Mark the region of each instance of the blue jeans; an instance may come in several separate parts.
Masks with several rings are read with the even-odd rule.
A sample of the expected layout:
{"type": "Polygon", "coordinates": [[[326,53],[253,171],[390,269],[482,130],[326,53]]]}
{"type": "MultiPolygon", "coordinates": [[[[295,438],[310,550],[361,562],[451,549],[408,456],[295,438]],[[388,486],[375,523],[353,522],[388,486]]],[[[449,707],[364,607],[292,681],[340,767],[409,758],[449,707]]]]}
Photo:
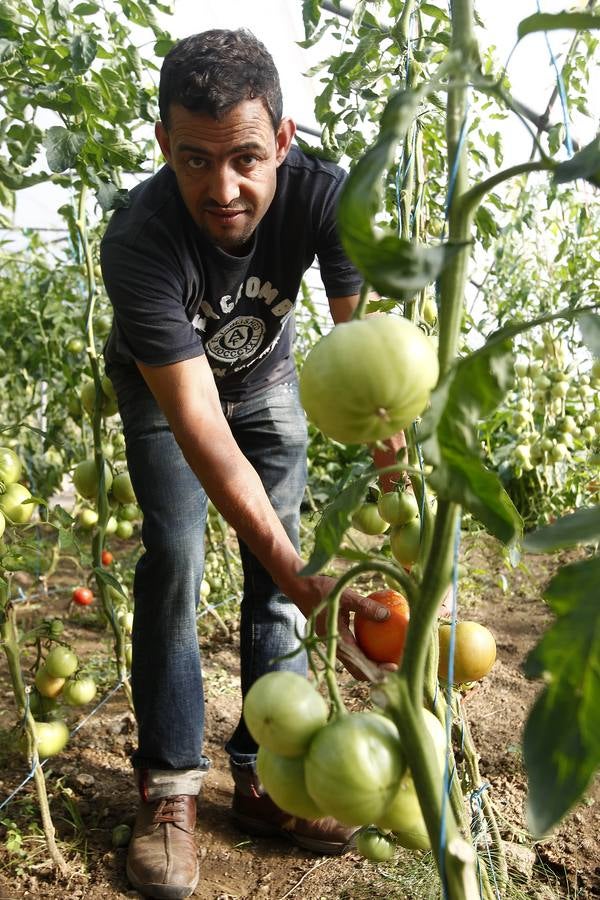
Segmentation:
{"type": "MultiPolygon", "coordinates": [[[[185,460],[165,418],[141,377],[134,383],[114,366],[109,373],[117,392],[126,441],[127,462],[134,489],[143,514],[142,536],[144,551],[135,570],[132,678],[132,690],[138,729],[138,747],[132,761],[135,768],[172,769],[207,768],[208,762],[202,752],[204,724],[204,697],[196,618],[204,561],[204,534],[208,497],[185,460]]],[[[257,471],[274,508],[294,545],[298,548],[299,514],[306,481],[307,427],[295,382],[277,385],[241,402],[223,402],[222,407],[238,446],[257,471]]],[[[241,540],[239,544],[244,577],[240,630],[241,682],[242,697],[261,674],[279,668],[306,674],[306,656],[303,649],[290,659],[278,660],[300,646],[296,634],[303,631],[305,618],[274,584],[269,574],[241,540]]],[[[234,763],[253,763],[257,747],[241,718],[226,747],[234,763]]]]}

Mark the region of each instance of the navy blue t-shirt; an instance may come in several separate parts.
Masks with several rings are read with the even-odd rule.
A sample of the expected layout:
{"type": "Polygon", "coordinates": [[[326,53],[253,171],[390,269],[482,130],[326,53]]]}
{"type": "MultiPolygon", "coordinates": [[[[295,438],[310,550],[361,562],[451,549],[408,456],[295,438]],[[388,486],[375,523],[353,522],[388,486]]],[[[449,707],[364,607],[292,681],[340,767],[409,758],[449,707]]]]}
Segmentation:
{"type": "Polygon", "coordinates": [[[362,280],[341,247],[336,225],[336,205],[345,174],[339,166],[307,155],[294,145],[278,169],[275,197],[253,236],[248,253],[242,257],[232,255],[211,244],[200,232],[182,202],[173,171],[167,165],[130,192],[130,206],[114,212],[100,247],[104,284],[114,309],[114,324],[104,352],[108,372],[114,365],[140,379],[135,361],[158,367],[206,354],[222,400],[239,400],[265,387],[288,380],[293,372],[294,307],[304,273],[317,256],[327,297],[334,298],[357,294],[362,280]]]}

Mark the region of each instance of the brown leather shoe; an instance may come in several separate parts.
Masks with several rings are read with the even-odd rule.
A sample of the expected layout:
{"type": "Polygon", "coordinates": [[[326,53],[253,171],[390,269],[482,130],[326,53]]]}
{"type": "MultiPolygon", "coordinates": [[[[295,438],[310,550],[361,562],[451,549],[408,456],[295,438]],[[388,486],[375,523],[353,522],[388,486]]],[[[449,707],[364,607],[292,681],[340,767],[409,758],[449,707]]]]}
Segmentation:
{"type": "Polygon", "coordinates": [[[163,900],[179,900],[192,894],[199,880],[199,869],[194,835],[196,815],[196,796],[179,795],[148,802],[141,801],[129,847],[126,870],[128,878],[134,888],[146,896],[163,900]]]}
{"type": "Polygon", "coordinates": [[[239,828],[249,834],[266,837],[283,837],[303,848],[315,853],[327,855],[339,855],[348,850],[351,840],[357,829],[345,826],[330,817],[313,820],[302,819],[291,815],[278,807],[264,790],[255,772],[232,765],[231,769],[235,784],[232,808],[232,816],[239,828]]]}

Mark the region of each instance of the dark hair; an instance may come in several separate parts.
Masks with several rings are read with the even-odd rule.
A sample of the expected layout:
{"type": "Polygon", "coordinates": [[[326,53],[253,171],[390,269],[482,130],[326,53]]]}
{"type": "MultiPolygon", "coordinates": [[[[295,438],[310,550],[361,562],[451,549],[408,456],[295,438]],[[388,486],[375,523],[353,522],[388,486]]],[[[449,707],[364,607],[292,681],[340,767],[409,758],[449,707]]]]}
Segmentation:
{"type": "Polygon", "coordinates": [[[191,111],[207,113],[217,120],[240,102],[257,98],[263,100],[276,132],[282,119],[282,99],[279,76],[271,56],[264,45],[247,29],[232,30],[214,29],[184,38],[171,48],[162,65],[159,88],[159,108],[162,124],[168,129],[171,104],[179,104],[191,111]]]}

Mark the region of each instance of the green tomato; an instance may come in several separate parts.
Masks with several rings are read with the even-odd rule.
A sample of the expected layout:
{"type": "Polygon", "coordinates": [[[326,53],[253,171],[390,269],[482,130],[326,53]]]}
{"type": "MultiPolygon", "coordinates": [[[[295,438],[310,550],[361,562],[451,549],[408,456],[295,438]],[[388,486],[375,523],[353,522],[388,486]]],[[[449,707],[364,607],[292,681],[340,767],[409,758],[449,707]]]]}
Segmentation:
{"type": "MultiPolygon", "coordinates": [[[[96,403],[96,395],[95,382],[89,381],[82,386],[80,396],[82,406],[91,417],[94,415],[96,403]]],[[[116,414],[118,410],[117,402],[101,391],[100,399],[102,416],[109,417],[116,414]]]]}
{"type": "Polygon", "coordinates": [[[31,502],[27,502],[32,496],[29,490],[23,485],[18,482],[14,482],[6,485],[4,493],[0,494],[0,510],[9,521],[14,524],[19,525],[25,524],[29,522],[34,512],[35,503],[31,502]]]}
{"type": "Polygon", "coordinates": [[[256,761],[256,767],[259,778],[270,797],[280,808],[292,815],[307,819],[316,819],[322,816],[320,809],[310,796],[306,788],[304,769],[304,756],[288,757],[274,753],[261,744],[258,750],[256,761]]]}
{"type": "Polygon", "coordinates": [[[388,835],[382,834],[380,830],[373,826],[360,830],[356,838],[356,848],[359,854],[364,858],[374,862],[385,862],[390,860],[394,857],[396,850],[396,844],[388,835]]]}
{"type": "Polygon", "coordinates": [[[66,724],[60,720],[55,720],[50,722],[35,722],[35,731],[38,754],[40,758],[46,758],[55,755],[63,750],[67,743],[69,738],[69,731],[66,724]]]}
{"type": "Polygon", "coordinates": [[[111,836],[111,842],[113,847],[118,848],[127,846],[129,844],[131,837],[131,827],[126,824],[119,824],[113,828],[111,836]]]}
{"type": "MultiPolygon", "coordinates": [[[[76,467],[73,473],[73,482],[76,489],[80,495],[86,499],[94,499],[97,497],[99,484],[95,460],[89,459],[80,462],[76,467]]],[[[105,488],[107,492],[111,489],[113,476],[109,464],[104,460],[104,472],[105,488]]]]}
{"type": "Polygon", "coordinates": [[[124,540],[130,539],[133,535],[134,531],[134,527],[132,523],[128,520],[122,519],[117,522],[116,532],[116,536],[124,540]]]}
{"type": "Polygon", "coordinates": [[[15,452],[11,449],[7,447],[0,447],[0,483],[7,485],[13,483],[18,482],[22,472],[22,465],[21,461],[15,452]]]}
{"type": "Polygon", "coordinates": [[[369,825],[382,815],[395,793],[406,765],[397,729],[388,718],[373,712],[359,712],[346,714],[334,719],[318,731],[311,741],[305,760],[305,776],[308,793],[326,816],[332,816],[345,825],[369,825]]]}
{"type": "Polygon", "coordinates": [[[119,525],[115,516],[111,515],[108,519],[106,523],[105,530],[105,534],[109,536],[115,534],[119,525]]]}
{"type": "Polygon", "coordinates": [[[418,516],[419,512],[417,500],[412,492],[407,490],[402,491],[395,491],[381,494],[378,500],[377,506],[380,516],[388,523],[394,526],[402,526],[418,516]]]}
{"type": "Polygon", "coordinates": [[[388,523],[382,519],[378,511],[377,504],[369,502],[363,504],[355,512],[352,516],[352,523],[353,527],[365,534],[373,536],[384,533],[389,527],[388,523]]]}
{"type": "Polygon", "coordinates": [[[4,533],[6,524],[6,520],[4,515],[1,511],[0,514],[0,539],[4,533]]]}
{"type": "Polygon", "coordinates": [[[390,542],[392,554],[396,560],[404,567],[407,568],[413,565],[417,561],[420,549],[421,527],[421,522],[419,517],[413,519],[404,525],[392,528],[390,535],[390,542]]]}
{"type": "Polygon", "coordinates": [[[247,727],[255,741],[275,753],[285,756],[300,756],[305,752],[312,738],[326,723],[329,709],[324,699],[305,677],[291,671],[273,671],[262,676],[252,685],[245,698],[243,705],[243,714],[247,727]]]}
{"type": "Polygon", "coordinates": [[[59,678],[66,678],[72,675],[76,670],[78,666],[78,660],[76,654],[71,650],[64,646],[58,645],[51,650],[45,660],[45,667],[47,671],[52,677],[59,678]]]}
{"type": "Polygon", "coordinates": [[[114,476],[112,486],[112,493],[119,503],[124,504],[134,504],[137,502],[129,473],[126,471],[122,471],[114,476]]]}
{"type": "Polygon", "coordinates": [[[379,315],[340,324],[322,338],[309,353],[300,374],[300,391],[301,401],[309,419],[329,437],[344,443],[370,443],[388,438],[410,425],[426,408],[430,395],[438,380],[439,370],[437,355],[426,335],[409,320],[397,315],[379,315]]]}
{"type": "Polygon", "coordinates": [[[65,684],[63,689],[62,696],[65,703],[70,706],[81,706],[90,703],[96,695],[97,689],[94,679],[90,676],[84,676],[73,679],[68,679],[65,684]]]}
{"type": "Polygon", "coordinates": [[[85,347],[85,344],[82,338],[77,337],[73,337],[68,340],[66,347],[67,351],[74,354],[78,354],[82,353],[85,347]]]}
{"type": "Polygon", "coordinates": [[[43,664],[37,671],[35,675],[34,682],[38,692],[42,697],[54,699],[61,693],[65,683],[65,678],[51,675],[43,664]]]}
{"type": "Polygon", "coordinates": [[[434,325],[438,318],[438,312],[437,305],[433,297],[427,296],[423,303],[421,314],[424,321],[430,326],[434,325]]]}
{"type": "Polygon", "coordinates": [[[78,522],[81,527],[86,530],[91,530],[98,521],[98,513],[94,510],[90,508],[82,508],[78,514],[78,522]]]}
{"type": "Polygon", "coordinates": [[[137,520],[140,515],[140,511],[138,506],[134,503],[128,503],[123,505],[120,511],[120,515],[122,520],[133,522],[137,520]]]}
{"type": "Polygon", "coordinates": [[[107,374],[103,374],[101,378],[101,383],[102,389],[105,395],[111,400],[115,403],[117,402],[117,396],[113,385],[111,380],[107,374]]]}
{"type": "Polygon", "coordinates": [[[94,320],[94,329],[97,336],[101,338],[107,337],[112,327],[112,315],[109,313],[104,313],[97,316],[94,320]]]}

